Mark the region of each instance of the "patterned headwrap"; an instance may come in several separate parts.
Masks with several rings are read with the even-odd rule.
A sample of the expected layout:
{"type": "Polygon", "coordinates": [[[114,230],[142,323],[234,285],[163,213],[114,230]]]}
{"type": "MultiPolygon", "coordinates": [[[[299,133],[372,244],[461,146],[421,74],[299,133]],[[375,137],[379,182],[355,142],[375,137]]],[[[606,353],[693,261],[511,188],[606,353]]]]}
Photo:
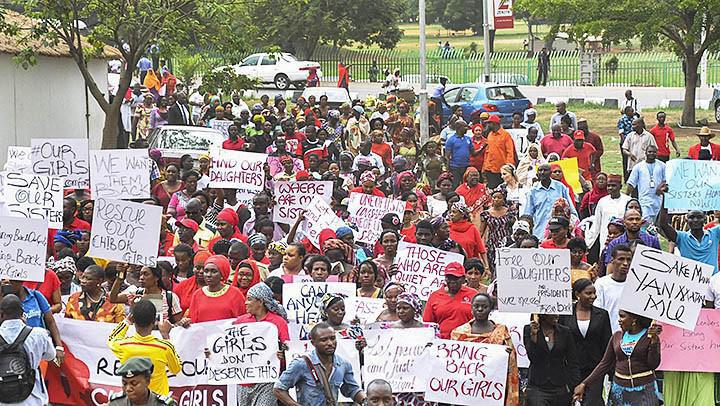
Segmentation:
{"type": "Polygon", "coordinates": [[[328,318],[327,313],[327,309],[337,302],[345,299],[347,296],[343,294],[337,293],[325,293],[321,300],[321,304],[319,309],[320,313],[321,320],[326,321],[328,318]]]}
{"type": "Polygon", "coordinates": [[[562,215],[568,219],[568,221],[571,217],[571,211],[568,203],[566,199],[562,198],[558,198],[553,204],[553,208],[552,210],[553,214],[555,213],[557,209],[561,210],[562,211],[562,215]]]}
{"type": "Polygon", "coordinates": [[[439,185],[441,183],[445,180],[449,180],[452,182],[454,178],[451,172],[444,172],[439,175],[439,176],[436,183],[437,184],[439,185]]]}
{"type": "Polygon", "coordinates": [[[470,211],[467,205],[462,201],[458,201],[453,204],[451,209],[453,209],[459,211],[464,217],[469,218],[470,214],[470,211]]]}
{"type": "Polygon", "coordinates": [[[340,158],[342,158],[344,156],[348,158],[352,161],[354,160],[354,156],[352,152],[348,151],[344,151],[340,153],[340,158]]]}
{"type": "Polygon", "coordinates": [[[272,241],[268,246],[268,251],[274,251],[280,254],[280,255],[284,255],[286,251],[288,246],[286,242],[280,241],[272,241]]]}
{"type": "Polygon", "coordinates": [[[389,290],[393,288],[398,288],[402,294],[405,290],[404,286],[399,283],[392,281],[389,282],[384,285],[383,290],[383,294],[386,294],[389,290]]]}
{"type": "Polygon", "coordinates": [[[60,260],[52,262],[48,262],[48,267],[54,271],[57,274],[61,272],[69,272],[73,274],[77,271],[77,268],[74,259],[69,256],[60,260]]]}
{"type": "Polygon", "coordinates": [[[247,297],[251,297],[262,302],[269,312],[274,313],[280,316],[287,321],[287,313],[280,303],[274,299],[272,291],[269,286],[264,283],[259,283],[249,288],[247,293],[247,297]]]}
{"type": "Polygon", "coordinates": [[[340,239],[345,236],[348,235],[352,235],[354,234],[352,229],[351,228],[346,226],[341,226],[343,227],[339,227],[336,231],[336,236],[340,239]]]}
{"type": "Polygon", "coordinates": [[[611,217],[610,221],[608,225],[613,225],[621,229],[621,230],[625,230],[625,226],[623,218],[619,217],[611,217]]]}
{"type": "Polygon", "coordinates": [[[256,233],[251,235],[248,239],[248,245],[251,247],[256,244],[268,245],[267,244],[267,238],[264,234],[260,233],[256,233]]]}
{"type": "Polygon", "coordinates": [[[322,252],[326,254],[328,250],[339,249],[343,251],[344,259],[349,263],[353,262],[352,260],[354,256],[353,253],[352,248],[347,244],[341,240],[336,238],[329,238],[323,242],[322,247],[322,252]]]}
{"type": "Polygon", "coordinates": [[[54,242],[58,242],[62,243],[68,247],[72,247],[81,237],[81,233],[78,231],[58,230],[54,238],[54,242]]]}
{"type": "Polygon", "coordinates": [[[398,180],[401,181],[402,181],[402,179],[406,177],[410,177],[413,181],[416,181],[415,175],[410,171],[404,171],[398,174],[398,180]]]}
{"type": "Polygon", "coordinates": [[[375,182],[376,181],[376,177],[372,171],[365,171],[360,177],[360,183],[363,183],[369,181],[375,182]]]}
{"type": "Polygon", "coordinates": [[[437,229],[441,224],[445,222],[445,219],[441,216],[437,216],[430,219],[429,220],[430,223],[433,227],[433,229],[437,229]]]}
{"type": "Polygon", "coordinates": [[[421,317],[422,309],[422,304],[419,297],[416,294],[408,292],[403,292],[398,295],[397,299],[397,303],[405,303],[411,306],[415,311],[415,318],[421,317]]]}
{"type": "Polygon", "coordinates": [[[202,250],[195,253],[195,254],[193,258],[193,265],[200,265],[204,266],[205,262],[211,255],[208,250],[202,250]]]}

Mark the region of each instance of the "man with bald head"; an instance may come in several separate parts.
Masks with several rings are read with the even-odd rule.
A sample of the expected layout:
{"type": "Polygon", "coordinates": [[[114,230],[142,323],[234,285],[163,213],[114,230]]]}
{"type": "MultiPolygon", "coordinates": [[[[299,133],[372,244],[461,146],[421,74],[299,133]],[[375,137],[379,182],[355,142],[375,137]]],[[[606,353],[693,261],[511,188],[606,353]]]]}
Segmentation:
{"type": "Polygon", "coordinates": [[[383,379],[375,379],[368,384],[366,391],[367,395],[366,406],[394,406],[392,390],[390,383],[383,379]]]}
{"type": "Polygon", "coordinates": [[[629,244],[636,240],[640,240],[645,245],[660,250],[661,248],[658,238],[648,233],[641,230],[641,226],[643,222],[640,212],[634,209],[625,210],[623,221],[625,228],[625,232],[613,240],[608,244],[607,251],[604,260],[606,266],[612,259],[612,253],[614,246],[622,244],[629,244]]]}
{"type": "Polygon", "coordinates": [[[547,224],[552,216],[552,207],[557,199],[562,198],[566,200],[573,215],[578,216],[575,206],[570,197],[568,188],[560,182],[550,178],[551,169],[549,164],[543,164],[538,167],[537,174],[539,182],[533,185],[527,195],[527,199],[526,203],[523,207],[523,214],[532,216],[534,221],[533,233],[536,237],[544,239],[544,234],[547,224]]]}
{"type": "MultiPolygon", "coordinates": [[[[200,246],[207,248],[209,241],[213,239],[215,233],[207,227],[205,219],[205,213],[203,210],[203,206],[199,199],[193,198],[188,201],[185,207],[185,217],[194,221],[199,226],[193,238],[200,246]]],[[[176,231],[173,243],[173,246],[177,246],[180,242],[179,232],[176,231]]],[[[180,228],[177,226],[176,230],[180,228]]]]}

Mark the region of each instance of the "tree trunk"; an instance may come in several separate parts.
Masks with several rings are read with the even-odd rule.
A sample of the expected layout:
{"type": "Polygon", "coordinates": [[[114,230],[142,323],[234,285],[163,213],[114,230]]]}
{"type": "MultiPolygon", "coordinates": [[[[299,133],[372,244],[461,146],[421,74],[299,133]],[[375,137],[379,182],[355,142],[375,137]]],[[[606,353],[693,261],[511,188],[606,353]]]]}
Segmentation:
{"type": "Polygon", "coordinates": [[[118,143],[119,133],[118,122],[120,115],[120,104],[117,105],[113,104],[105,116],[101,149],[115,149],[119,147],[118,143]]]}
{"type": "Polygon", "coordinates": [[[694,55],[689,55],[685,54],[686,62],[685,89],[683,107],[682,120],[682,125],[689,126],[694,126],[696,123],[695,106],[696,90],[698,75],[698,69],[700,58],[694,55]]]}

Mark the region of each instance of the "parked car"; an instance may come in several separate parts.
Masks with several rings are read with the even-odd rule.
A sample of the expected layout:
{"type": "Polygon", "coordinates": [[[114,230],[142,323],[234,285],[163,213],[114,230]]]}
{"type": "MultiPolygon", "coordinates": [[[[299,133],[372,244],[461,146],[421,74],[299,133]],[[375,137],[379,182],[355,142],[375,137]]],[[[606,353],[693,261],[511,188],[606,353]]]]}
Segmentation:
{"type": "Polygon", "coordinates": [[[352,92],[349,94],[345,89],[337,87],[308,87],[303,90],[302,95],[307,101],[309,96],[314,96],[319,102],[320,96],[324,95],[328,97],[328,103],[331,107],[336,109],[344,103],[348,103],[352,105],[352,100],[358,98],[358,94],[352,92]]]}
{"type": "Polygon", "coordinates": [[[709,107],[715,111],[715,116],[716,122],[720,123],[720,86],[716,86],[713,90],[713,94],[711,99],[710,102],[709,107]]]}
{"type": "Polygon", "coordinates": [[[500,116],[503,127],[509,127],[512,122],[512,113],[517,112],[523,112],[532,106],[531,101],[524,96],[516,85],[497,83],[469,83],[450,86],[443,95],[443,116],[446,120],[450,115],[453,107],[458,105],[462,107],[464,120],[470,120],[472,116],[485,112],[500,116]]]}
{"type": "Polygon", "coordinates": [[[225,138],[224,135],[218,131],[210,128],[190,126],[162,126],[151,131],[148,140],[150,148],[157,148],[161,150],[163,158],[167,162],[179,163],[181,157],[186,154],[191,155],[194,159],[198,159],[200,155],[205,154],[212,149],[220,149],[225,138]]]}
{"type": "Polygon", "coordinates": [[[247,76],[252,79],[256,79],[263,83],[273,83],[275,87],[281,90],[286,90],[292,85],[301,90],[305,86],[308,75],[309,68],[316,68],[318,77],[322,79],[322,73],[319,63],[308,61],[299,61],[296,57],[289,53],[257,53],[246,57],[240,64],[232,66],[236,73],[247,76]]]}

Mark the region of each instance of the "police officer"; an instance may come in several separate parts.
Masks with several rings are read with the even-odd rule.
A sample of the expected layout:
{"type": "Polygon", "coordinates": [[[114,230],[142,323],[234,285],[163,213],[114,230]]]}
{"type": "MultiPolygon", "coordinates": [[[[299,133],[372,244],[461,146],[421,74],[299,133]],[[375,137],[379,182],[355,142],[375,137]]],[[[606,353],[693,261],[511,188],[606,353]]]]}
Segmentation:
{"type": "Polygon", "coordinates": [[[153,368],[152,362],[149,358],[139,357],[131,357],[118,369],[116,374],[122,377],[122,381],[123,393],[114,394],[110,397],[109,406],[133,406],[137,405],[150,406],[164,405],[175,406],[178,404],[169,396],[162,396],[153,392],[148,389],[153,368]]]}

